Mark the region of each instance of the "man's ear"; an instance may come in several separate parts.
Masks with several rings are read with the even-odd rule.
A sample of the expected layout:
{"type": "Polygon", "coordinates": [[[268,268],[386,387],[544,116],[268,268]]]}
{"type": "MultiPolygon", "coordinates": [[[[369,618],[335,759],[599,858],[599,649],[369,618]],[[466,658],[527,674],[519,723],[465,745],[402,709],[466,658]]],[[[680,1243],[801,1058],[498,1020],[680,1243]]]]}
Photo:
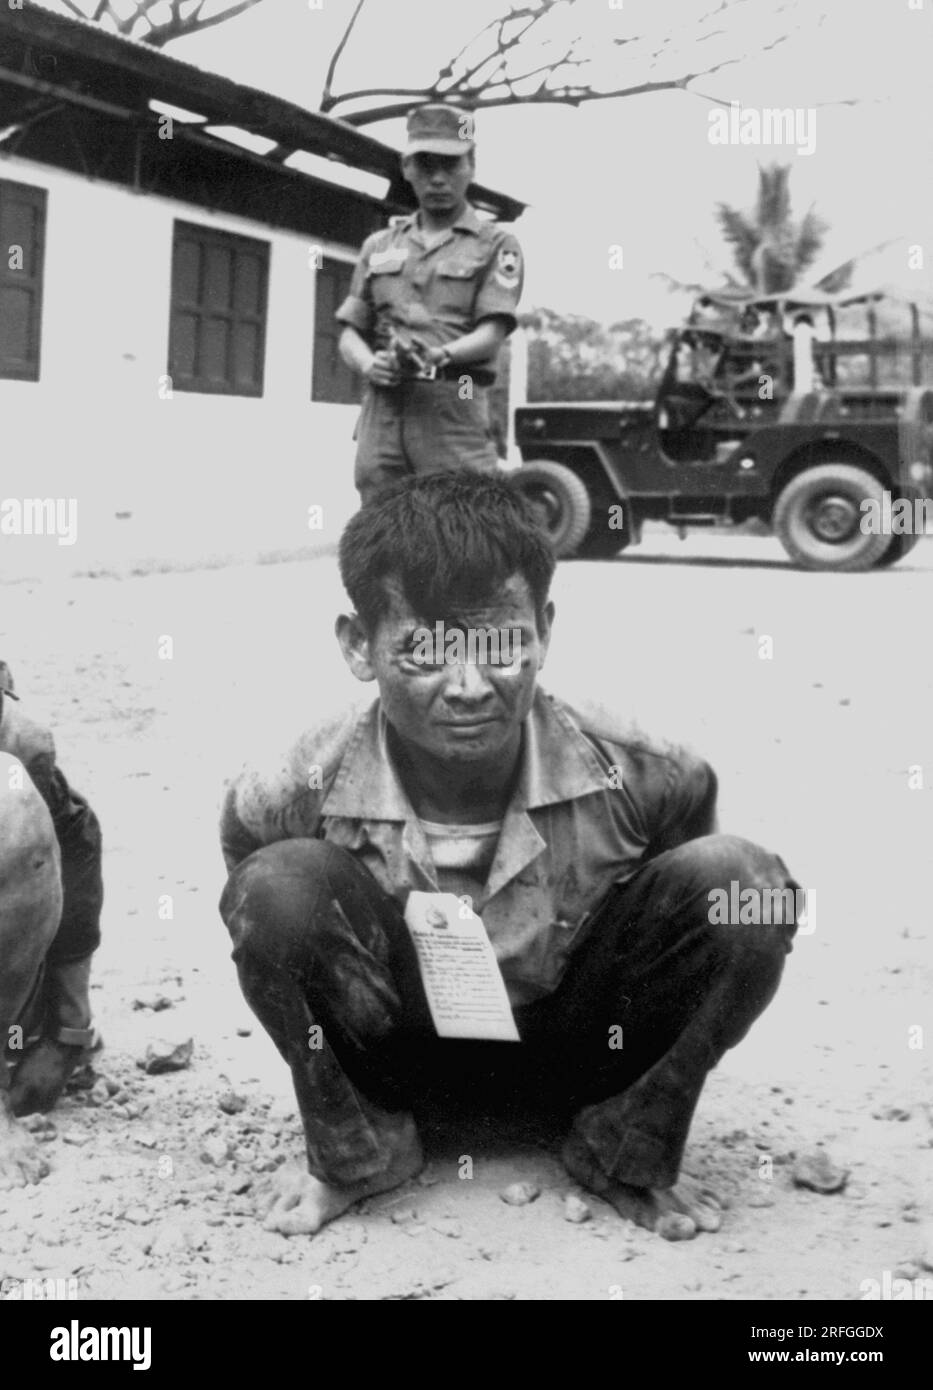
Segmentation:
{"type": "Polygon", "coordinates": [[[361,682],[372,682],[376,677],[370,654],[370,641],[362,622],[356,613],[339,615],[335,625],[335,631],[344,659],[354,676],[361,682]]]}
{"type": "Polygon", "coordinates": [[[402,156],[400,163],[401,171],[403,179],[411,185],[412,156],[402,156]]]}
{"type": "Polygon", "coordinates": [[[551,633],[556,611],[554,602],[550,599],[543,610],[541,629],[539,636],[540,657],[539,664],[539,669],[543,669],[549,648],[551,633]]]}

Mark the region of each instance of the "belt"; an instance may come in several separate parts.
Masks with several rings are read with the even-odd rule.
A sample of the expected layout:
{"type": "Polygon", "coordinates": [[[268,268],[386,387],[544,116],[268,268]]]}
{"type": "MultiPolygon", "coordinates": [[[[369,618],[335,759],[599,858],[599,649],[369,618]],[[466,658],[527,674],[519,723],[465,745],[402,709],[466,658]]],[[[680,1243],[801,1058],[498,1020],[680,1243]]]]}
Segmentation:
{"type": "Polygon", "coordinates": [[[416,376],[408,379],[424,381],[437,380],[457,382],[464,376],[469,377],[474,384],[483,387],[488,387],[493,385],[495,381],[495,374],[490,370],[483,368],[473,368],[466,364],[459,365],[449,364],[441,368],[437,368],[431,376],[416,376]]]}

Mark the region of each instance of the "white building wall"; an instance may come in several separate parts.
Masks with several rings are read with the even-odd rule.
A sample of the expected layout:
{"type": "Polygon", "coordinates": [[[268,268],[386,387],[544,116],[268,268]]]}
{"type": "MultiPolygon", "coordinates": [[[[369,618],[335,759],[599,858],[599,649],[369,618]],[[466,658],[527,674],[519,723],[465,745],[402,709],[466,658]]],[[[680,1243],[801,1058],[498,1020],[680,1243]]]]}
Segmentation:
{"type": "MultiPolygon", "coordinates": [[[[218,555],[247,555],[334,539],[357,503],[352,478],[354,407],[315,403],[310,400],[316,278],[308,251],[314,240],[84,178],[14,158],[0,159],[0,177],[48,190],[39,383],[0,379],[0,499],[42,496],[77,499],[77,544],[60,547],[53,538],[0,536],[0,575],[46,573],[59,566],[71,571],[147,558],[190,562],[218,555]],[[175,218],[267,241],[270,245],[264,396],[257,398],[166,391],[173,225],[175,218]],[[308,507],[323,507],[324,531],[308,531],[308,507]]],[[[353,249],[321,243],[325,253],[353,260],[353,249]]]]}

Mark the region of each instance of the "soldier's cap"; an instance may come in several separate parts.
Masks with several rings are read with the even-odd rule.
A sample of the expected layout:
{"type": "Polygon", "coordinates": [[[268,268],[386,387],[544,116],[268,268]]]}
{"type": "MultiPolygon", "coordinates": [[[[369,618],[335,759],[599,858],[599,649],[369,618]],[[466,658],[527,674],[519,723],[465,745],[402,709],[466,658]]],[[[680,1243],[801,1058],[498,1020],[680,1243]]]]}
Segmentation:
{"type": "Polygon", "coordinates": [[[474,149],[474,119],[471,113],[450,105],[436,103],[416,107],[409,112],[407,120],[407,131],[408,141],[403,155],[409,156],[419,153],[431,153],[455,157],[474,149]]]}

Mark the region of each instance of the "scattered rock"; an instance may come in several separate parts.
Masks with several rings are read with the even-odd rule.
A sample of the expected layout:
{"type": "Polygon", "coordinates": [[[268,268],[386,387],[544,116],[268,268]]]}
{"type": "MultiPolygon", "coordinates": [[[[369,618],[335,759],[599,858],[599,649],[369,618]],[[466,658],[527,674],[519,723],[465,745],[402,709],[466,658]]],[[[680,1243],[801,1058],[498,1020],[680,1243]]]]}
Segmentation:
{"type": "Polygon", "coordinates": [[[391,1222],[396,1225],[403,1225],[417,1219],[417,1213],[415,1209],[411,1207],[403,1207],[395,1209],[391,1212],[390,1217],[391,1222]]]}
{"type": "Polygon", "coordinates": [[[895,1121],[904,1122],[910,1120],[912,1114],[911,1110],[897,1106],[887,1106],[872,1112],[872,1118],[885,1121],[895,1121]]]}
{"type": "Polygon", "coordinates": [[[838,1166],[824,1149],[818,1149],[799,1155],[792,1168],[792,1180],[796,1186],[807,1188],[819,1193],[828,1194],[840,1191],[845,1187],[850,1170],[838,1166]]]}
{"type": "Polygon", "coordinates": [[[563,1204],[563,1217],[565,1221],[575,1224],[580,1224],[593,1218],[591,1210],[585,1201],[575,1194],[571,1193],[565,1196],[563,1204]]]}
{"type": "Polygon", "coordinates": [[[432,1229],[440,1234],[450,1238],[457,1239],[462,1236],[462,1225],[458,1220],[452,1217],[441,1217],[431,1222],[432,1229]]]}
{"type": "Polygon", "coordinates": [[[920,1274],[920,1267],[916,1264],[912,1262],[902,1262],[897,1266],[893,1272],[893,1277],[911,1280],[917,1278],[920,1274]]]}
{"type": "Polygon", "coordinates": [[[237,1176],[230,1185],[229,1190],[232,1195],[240,1195],[246,1193],[252,1187],[252,1179],[246,1176],[237,1176]]]}
{"type": "Polygon", "coordinates": [[[250,1037],[252,1032],[251,1028],[241,1027],[236,1028],[236,1035],[240,1037],[250,1037]]]}
{"type": "Polygon", "coordinates": [[[133,1224],[143,1225],[150,1224],[153,1218],[147,1209],[140,1205],[134,1205],[129,1207],[122,1213],[123,1219],[133,1224]]]}
{"type": "MultiPolygon", "coordinates": [[[[71,1130],[64,1133],[62,1137],[65,1144],[77,1147],[83,1147],[91,1142],[91,1136],[80,1131],[71,1130]]],[[[40,1139],[44,1136],[40,1135],[38,1136],[40,1139]]]]}
{"type": "Polygon", "coordinates": [[[517,1182],[511,1184],[499,1193],[500,1198],[509,1205],[520,1206],[528,1204],[536,1200],[540,1196],[541,1188],[533,1182],[517,1182]]]}
{"type": "Polygon", "coordinates": [[[193,1054],[193,1038],[178,1042],[166,1039],[157,1039],[150,1042],[143,1057],[137,1060],[137,1066],[141,1067],[147,1074],[153,1075],[185,1069],[190,1066],[193,1054]]]}
{"type": "Polygon", "coordinates": [[[61,1252],[49,1244],[44,1245],[30,1244],[29,1257],[31,1268],[38,1271],[43,1271],[61,1268],[62,1263],[61,1252]]]}
{"type": "Polygon", "coordinates": [[[155,992],[140,993],[132,1000],[132,1009],[137,1010],[147,1009],[156,1012],[172,1008],[172,1001],[160,992],[155,992]]]}
{"type": "Polygon", "coordinates": [[[101,1078],[95,1082],[88,1095],[88,1103],[93,1106],[103,1106],[109,1102],[111,1093],[108,1087],[105,1079],[101,1078]]]}
{"type": "Polygon", "coordinates": [[[246,1109],[248,1103],[245,1097],[231,1090],[223,1093],[218,1100],[218,1107],[225,1113],[231,1115],[237,1114],[246,1109]]]}
{"type": "Polygon", "coordinates": [[[765,1190],[760,1190],[752,1193],[748,1199],[746,1205],[751,1208],[766,1208],[775,1205],[775,1199],[772,1193],[765,1190]]]}
{"type": "Polygon", "coordinates": [[[231,1152],[228,1142],[218,1136],[213,1136],[206,1139],[201,1146],[200,1159],[202,1163],[219,1166],[226,1162],[231,1152]]]}
{"type": "Polygon", "coordinates": [[[678,1241],[692,1239],[697,1235],[697,1228],[691,1218],[682,1213],[674,1212],[667,1212],[660,1217],[655,1228],[657,1234],[669,1241],[678,1241]]]}
{"type": "Polygon", "coordinates": [[[206,1228],[198,1223],[190,1225],[185,1223],[169,1221],[162,1224],[143,1248],[153,1257],[176,1256],[201,1249],[206,1244],[207,1238],[206,1228]]]}
{"type": "Polygon", "coordinates": [[[234,1148],[232,1156],[237,1163],[248,1163],[252,1162],[254,1155],[253,1150],[241,1145],[234,1148]]]}
{"type": "Polygon", "coordinates": [[[53,1122],[49,1120],[47,1116],[43,1114],[32,1114],[23,1118],[20,1122],[25,1129],[33,1134],[37,1134],[41,1131],[54,1127],[53,1122]]]}
{"type": "Polygon", "coordinates": [[[919,1260],[921,1265],[925,1270],[933,1272],[933,1227],[928,1227],[924,1229],[923,1238],[923,1247],[922,1252],[919,1256],[919,1260]]]}

